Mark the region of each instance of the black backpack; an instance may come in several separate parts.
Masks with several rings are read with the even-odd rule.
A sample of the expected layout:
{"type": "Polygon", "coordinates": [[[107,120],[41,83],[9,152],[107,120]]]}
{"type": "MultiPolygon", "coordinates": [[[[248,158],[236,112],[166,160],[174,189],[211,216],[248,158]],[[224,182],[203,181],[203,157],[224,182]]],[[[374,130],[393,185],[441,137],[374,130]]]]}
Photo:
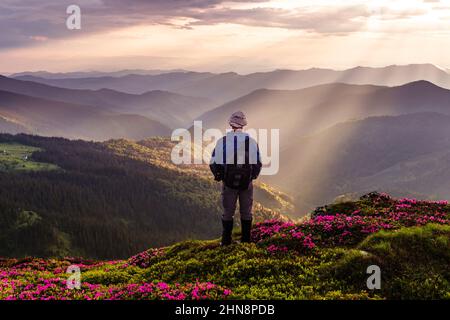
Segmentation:
{"type": "MultiPolygon", "coordinates": [[[[228,164],[224,161],[225,165],[224,182],[226,186],[233,189],[243,190],[247,190],[252,180],[252,167],[249,161],[249,136],[245,136],[245,164],[238,164],[237,157],[237,151],[234,144],[234,160],[233,164],[228,164]]],[[[224,146],[226,146],[226,137],[224,137],[224,146]]],[[[233,141],[236,143],[237,140],[233,141]]],[[[238,137],[233,137],[236,139],[238,137]]]]}

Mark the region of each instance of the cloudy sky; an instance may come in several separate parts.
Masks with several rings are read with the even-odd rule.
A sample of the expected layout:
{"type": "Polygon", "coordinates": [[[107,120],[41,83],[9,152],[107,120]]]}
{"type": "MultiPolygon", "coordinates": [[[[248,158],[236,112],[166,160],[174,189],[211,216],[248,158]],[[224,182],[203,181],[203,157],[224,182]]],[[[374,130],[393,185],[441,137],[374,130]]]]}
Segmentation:
{"type": "Polygon", "coordinates": [[[0,5],[0,73],[8,73],[29,70],[67,71],[80,70],[114,70],[126,68],[167,69],[181,68],[194,70],[252,72],[282,68],[301,69],[313,67],[326,67],[340,69],[361,65],[368,66],[383,66],[392,64],[431,63],[450,69],[450,0],[271,0],[239,0],[233,1],[209,0],[1,0],[0,5]],[[66,26],[66,7],[76,3],[81,9],[81,30],[68,30],[66,26]]]}

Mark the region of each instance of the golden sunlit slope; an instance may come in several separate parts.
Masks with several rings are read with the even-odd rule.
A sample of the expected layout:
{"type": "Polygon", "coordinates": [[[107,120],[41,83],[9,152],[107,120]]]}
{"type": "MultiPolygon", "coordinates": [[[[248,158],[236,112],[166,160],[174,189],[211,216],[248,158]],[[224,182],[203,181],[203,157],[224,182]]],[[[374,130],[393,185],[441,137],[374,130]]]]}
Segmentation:
{"type": "MultiPolygon", "coordinates": [[[[229,115],[236,110],[241,110],[246,114],[250,128],[280,129],[280,171],[275,176],[265,176],[263,180],[293,195],[300,212],[305,213],[321,203],[331,201],[336,197],[344,193],[367,191],[378,188],[391,191],[396,194],[419,194],[426,197],[436,195],[443,198],[450,197],[442,183],[425,182],[415,178],[408,183],[400,176],[406,171],[397,168],[392,178],[382,171],[406,161],[409,154],[403,152],[406,144],[415,150],[414,157],[428,153],[439,151],[439,149],[429,150],[425,147],[438,146],[432,141],[442,141],[444,150],[448,132],[443,131],[445,127],[439,120],[439,115],[450,115],[450,91],[436,86],[426,81],[420,81],[397,87],[384,87],[368,85],[329,84],[294,91],[272,90],[259,90],[222,106],[201,116],[204,128],[226,128],[229,115]],[[411,118],[401,117],[394,121],[389,118],[379,118],[380,126],[370,125],[374,122],[366,122],[366,117],[395,116],[411,114],[411,118]],[[415,114],[434,112],[437,116],[423,116],[418,118],[416,125],[409,125],[415,114]],[[385,166],[377,167],[369,172],[363,171],[371,168],[372,160],[380,166],[385,159],[392,159],[385,166]],[[338,130],[337,124],[350,121],[345,130],[338,130]],[[415,141],[419,142],[424,140],[430,142],[414,146],[415,141]],[[442,140],[438,139],[436,135],[442,135],[442,140]],[[372,175],[378,179],[371,180],[372,175]]],[[[424,166],[417,166],[417,172],[409,174],[415,177],[424,176],[429,169],[424,166]]],[[[433,166],[431,176],[438,174],[433,166]]],[[[445,164],[444,157],[438,158],[445,164]]]]}
{"type": "Polygon", "coordinates": [[[420,198],[443,199],[450,199],[450,169],[449,165],[450,135],[450,116],[437,113],[415,113],[406,115],[367,118],[363,120],[344,122],[310,136],[291,140],[280,154],[281,164],[279,174],[266,177],[266,181],[280,186],[294,194],[296,204],[306,212],[313,207],[325,201],[333,201],[336,197],[346,194],[361,194],[376,190],[384,190],[399,196],[412,196],[420,198]]]}
{"type": "Polygon", "coordinates": [[[280,129],[280,143],[282,147],[295,138],[316,132],[340,122],[355,119],[361,119],[371,116],[395,115],[419,112],[438,112],[446,114],[450,114],[450,91],[436,86],[426,81],[419,81],[396,87],[385,87],[369,85],[352,85],[339,83],[322,85],[299,90],[272,90],[262,89],[223,105],[200,116],[204,128],[217,128],[224,129],[228,126],[227,121],[230,115],[237,110],[243,111],[246,115],[249,128],[280,129]]]}

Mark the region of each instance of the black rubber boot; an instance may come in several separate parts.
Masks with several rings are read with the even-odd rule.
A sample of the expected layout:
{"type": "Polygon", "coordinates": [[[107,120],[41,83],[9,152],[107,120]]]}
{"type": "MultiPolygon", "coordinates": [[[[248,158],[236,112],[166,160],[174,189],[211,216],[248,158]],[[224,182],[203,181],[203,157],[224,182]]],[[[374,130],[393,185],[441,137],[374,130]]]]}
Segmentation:
{"type": "Polygon", "coordinates": [[[251,234],[252,220],[241,220],[241,226],[242,230],[241,234],[242,234],[241,238],[241,242],[244,243],[249,243],[251,239],[251,234]]]}
{"type": "Polygon", "coordinates": [[[232,240],[233,221],[233,220],[228,221],[226,220],[222,220],[223,229],[222,236],[221,246],[226,246],[231,244],[232,240]]]}

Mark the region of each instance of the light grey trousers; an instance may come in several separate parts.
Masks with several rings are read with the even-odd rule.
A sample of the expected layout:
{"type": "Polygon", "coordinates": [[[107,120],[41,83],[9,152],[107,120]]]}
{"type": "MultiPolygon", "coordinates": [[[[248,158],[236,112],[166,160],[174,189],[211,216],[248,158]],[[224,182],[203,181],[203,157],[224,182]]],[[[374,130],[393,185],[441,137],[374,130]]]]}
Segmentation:
{"type": "Polygon", "coordinates": [[[222,219],[226,221],[233,220],[237,205],[237,201],[239,200],[240,217],[243,220],[252,220],[253,191],[253,185],[251,181],[248,189],[244,190],[240,190],[234,189],[228,187],[223,184],[222,191],[222,203],[224,211],[223,212],[222,219]]]}

